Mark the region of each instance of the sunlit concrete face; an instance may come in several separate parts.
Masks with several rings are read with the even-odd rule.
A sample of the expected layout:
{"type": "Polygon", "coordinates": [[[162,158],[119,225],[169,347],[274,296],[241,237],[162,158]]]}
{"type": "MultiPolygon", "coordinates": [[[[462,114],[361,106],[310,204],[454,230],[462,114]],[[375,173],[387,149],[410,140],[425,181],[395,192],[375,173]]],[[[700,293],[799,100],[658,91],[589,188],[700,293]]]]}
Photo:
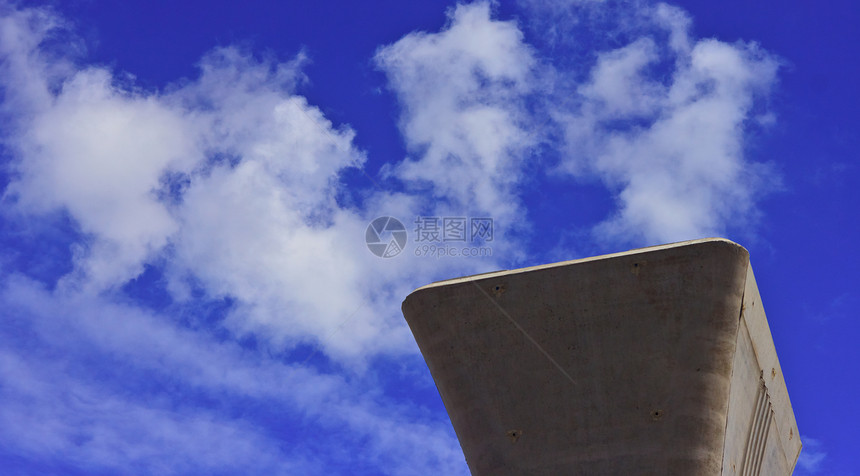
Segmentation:
{"type": "Polygon", "coordinates": [[[802,445],[746,249],[724,239],[706,239],[512,271],[504,271],[434,283],[412,292],[403,303],[404,314],[432,374],[473,475],[615,475],[619,474],[728,475],[791,475],[802,445]]]}

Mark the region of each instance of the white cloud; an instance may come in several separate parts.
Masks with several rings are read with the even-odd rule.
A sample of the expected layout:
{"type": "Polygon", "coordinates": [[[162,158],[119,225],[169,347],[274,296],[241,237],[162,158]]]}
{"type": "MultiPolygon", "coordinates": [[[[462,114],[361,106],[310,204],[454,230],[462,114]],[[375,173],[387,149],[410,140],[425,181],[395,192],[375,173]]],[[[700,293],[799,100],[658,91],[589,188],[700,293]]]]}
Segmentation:
{"type": "Polygon", "coordinates": [[[650,37],[639,38],[627,46],[601,54],[586,83],[577,88],[581,105],[579,112],[557,111],[566,124],[566,135],[571,153],[561,168],[572,174],[596,174],[617,194],[618,213],[595,228],[599,237],[612,240],[654,243],[676,241],[724,233],[727,227],[744,223],[755,216],[755,199],[769,188],[767,168],[745,158],[745,132],[754,115],[756,101],[768,92],[775,80],[777,62],[754,44],[729,44],[712,39],[695,41],[685,32],[690,20],[680,10],[660,4],[653,12],[655,25],[669,29],[668,45],[660,46],[650,37]]]}
{"type": "MultiPolygon", "coordinates": [[[[4,17],[3,66],[15,72],[2,79],[9,96],[17,98],[5,113],[16,127],[6,140],[14,152],[17,177],[9,186],[4,200],[26,214],[46,214],[56,210],[68,212],[87,240],[75,244],[75,268],[60,285],[92,293],[117,289],[141,273],[146,263],[164,266],[177,299],[187,297],[187,282],[202,286],[209,296],[230,296],[237,302],[227,324],[238,333],[254,332],[281,347],[307,341],[321,343],[328,354],[344,359],[380,352],[412,352],[413,343],[398,311],[401,297],[437,271],[432,268],[380,262],[365,249],[362,239],[368,221],[393,209],[414,217],[411,198],[389,196],[401,205],[361,211],[340,207],[336,201],[341,170],[362,165],[365,156],[352,145],[354,133],[347,127],[336,127],[291,88],[301,79],[302,56],[284,64],[259,61],[237,48],[221,48],[202,59],[200,78],[172,86],[162,93],[131,90],[116,81],[112,72],[103,68],[54,68],[57,56],[43,45],[62,23],[50,14],[27,11],[4,17]]],[[[385,207],[387,193],[367,201],[385,207]]]]}
{"type": "MultiPolygon", "coordinates": [[[[1,110],[7,114],[11,112],[30,114],[42,107],[47,107],[52,100],[51,89],[57,87],[59,80],[74,69],[70,61],[61,56],[49,62],[42,61],[38,53],[39,45],[48,40],[53,32],[62,31],[65,25],[62,19],[44,10],[36,9],[17,10],[10,7],[4,2],[0,7],[0,56],[3,60],[0,64],[0,69],[6,82],[13,83],[18,87],[5,90],[1,110]]],[[[76,42],[65,42],[66,47],[74,47],[76,42]]]]}
{"type": "MultiPolygon", "coordinates": [[[[18,13],[3,18],[8,28],[1,45],[7,69],[16,71],[3,79],[15,106],[16,133],[9,140],[17,155],[18,176],[6,194],[25,212],[68,211],[88,240],[77,245],[75,270],[62,284],[95,292],[117,288],[139,274],[147,263],[165,263],[172,292],[181,299],[189,283],[202,286],[209,295],[236,299],[227,324],[237,333],[264,334],[276,344],[290,346],[302,341],[322,342],[326,353],[341,359],[377,352],[403,352],[413,345],[397,311],[398,300],[412,288],[447,271],[458,274],[485,270],[491,262],[420,263],[411,257],[382,267],[358,239],[371,218],[396,212],[407,221],[427,210],[438,215],[492,215],[500,231],[526,223],[518,195],[524,169],[539,138],[530,129],[541,123],[527,107],[529,97],[547,93],[535,83],[548,68],[538,63],[515,23],[492,20],[490,3],[481,2],[452,8],[448,25],[438,33],[412,33],[378,51],[376,56],[402,106],[402,133],[413,156],[389,168],[392,175],[420,191],[410,196],[374,191],[361,211],[337,204],[340,172],[362,164],[365,156],[352,145],[353,131],[332,124],[292,88],[301,78],[302,55],[286,63],[263,62],[236,48],[215,49],[201,61],[201,76],[158,93],[129,90],[104,68],[73,68],[40,45],[62,23],[46,13],[18,13]],[[431,185],[432,201],[421,197],[421,183],[431,185]]],[[[597,229],[604,236],[666,241],[716,233],[728,222],[750,214],[755,193],[751,185],[760,175],[743,160],[743,126],[756,96],[771,84],[776,64],[753,45],[688,40],[684,14],[665,6],[656,9],[655,22],[671,30],[671,55],[652,39],[642,38],[621,49],[602,53],[587,82],[575,87],[582,104],[579,112],[553,111],[566,125],[571,154],[561,167],[569,172],[596,174],[618,193],[620,212],[597,229]],[[668,54],[675,62],[668,84],[653,79],[651,68],[668,54]],[[616,121],[642,121],[643,126],[616,127],[616,121]]],[[[516,250],[501,232],[493,249],[515,260],[516,250]]]]}
{"type": "Polygon", "coordinates": [[[624,13],[614,20],[620,37],[634,36],[626,46],[600,53],[585,80],[563,60],[558,65],[538,62],[515,23],[490,20],[490,5],[482,2],[458,6],[450,12],[449,25],[439,33],[413,33],[378,52],[377,60],[402,104],[401,130],[414,156],[391,169],[394,176],[414,185],[425,183],[451,208],[487,209],[501,217],[524,216],[518,199],[524,166],[542,141],[547,141],[550,121],[524,106],[534,97],[549,103],[549,117],[562,124],[566,145],[558,170],[574,176],[598,176],[616,198],[618,211],[593,229],[597,241],[659,243],[747,230],[757,217],[756,200],[768,191],[779,187],[768,166],[746,158],[746,131],[769,115],[759,107],[775,81],[778,62],[752,42],[729,44],[714,39],[698,40],[689,35],[691,20],[684,11],[666,4],[613,6],[560,2],[529,7],[558,19],[579,15],[609,25],[611,12],[624,13]]]}
{"type": "Polygon", "coordinates": [[[393,175],[412,184],[430,183],[438,200],[447,201],[448,210],[458,213],[468,212],[491,213],[502,223],[513,223],[519,204],[514,188],[520,178],[523,163],[528,157],[527,148],[536,142],[526,127],[530,119],[523,99],[532,89],[534,56],[515,23],[491,19],[490,3],[477,2],[469,5],[458,5],[449,12],[449,24],[439,33],[412,33],[378,51],[375,59],[388,76],[391,88],[399,98],[402,108],[401,129],[407,145],[415,155],[394,168],[393,175]]]}
{"type": "Polygon", "coordinates": [[[597,64],[592,71],[591,81],[580,88],[579,92],[587,100],[587,106],[597,110],[590,113],[609,119],[652,114],[662,88],[657,84],[643,80],[643,69],[656,60],[657,56],[656,47],[653,41],[647,38],[643,38],[625,47],[600,55],[597,64]]]}
{"type": "Polygon", "coordinates": [[[197,157],[192,130],[180,114],[153,98],[142,97],[114,89],[108,71],[91,69],[78,72],[67,80],[49,106],[27,121],[26,131],[17,143],[17,152],[26,159],[19,163],[20,178],[10,186],[9,192],[18,198],[22,207],[30,211],[42,212],[64,207],[76,218],[83,232],[94,237],[88,253],[80,257],[80,269],[91,285],[100,288],[120,283],[140,272],[142,263],[167,243],[168,238],[179,226],[156,195],[162,175],[167,171],[188,169],[197,157]]]}
{"type": "Polygon", "coordinates": [[[421,407],[392,401],[372,387],[375,382],[340,375],[319,373],[305,366],[285,364],[265,349],[258,352],[242,348],[233,341],[219,342],[214,335],[178,326],[172,316],[160,315],[79,292],[47,291],[32,281],[11,275],[0,286],[0,302],[7,314],[0,332],[0,377],[9,384],[1,387],[0,439],[5,447],[49,463],[56,459],[94,470],[108,470],[117,474],[180,474],[203,471],[209,474],[255,473],[260,474],[324,474],[332,464],[359,460],[395,475],[417,475],[429,473],[464,474],[463,456],[446,421],[427,416],[421,407]],[[269,413],[291,423],[285,428],[273,428],[265,420],[269,413]],[[340,454],[339,445],[363,446],[362,455],[340,454]],[[306,439],[307,432],[330,434],[327,441],[306,439]]]}
{"type": "Polygon", "coordinates": [[[63,367],[43,362],[24,361],[16,354],[0,351],[0,377],[14,384],[6,386],[1,394],[4,404],[0,410],[0,420],[4,429],[0,436],[5,449],[28,455],[47,464],[70,464],[94,472],[109,470],[115,474],[185,474],[196,471],[205,471],[209,474],[232,474],[246,472],[274,474],[319,473],[321,468],[315,468],[300,455],[285,455],[276,443],[259,434],[247,421],[232,421],[198,408],[171,409],[156,401],[129,401],[122,395],[112,394],[85,382],[67,377],[63,367]],[[62,454],[62,461],[53,459],[62,454]]]}
{"type": "Polygon", "coordinates": [[[689,37],[689,30],[692,24],[692,20],[684,10],[664,3],[659,3],[652,11],[652,17],[657,25],[669,31],[669,39],[668,44],[670,48],[679,54],[688,53],[691,47],[690,43],[694,40],[689,37]]]}
{"type": "Polygon", "coordinates": [[[803,448],[797,462],[797,466],[805,473],[810,474],[818,473],[821,469],[821,465],[826,458],[828,454],[823,450],[821,441],[807,437],[802,437],[803,448]]]}

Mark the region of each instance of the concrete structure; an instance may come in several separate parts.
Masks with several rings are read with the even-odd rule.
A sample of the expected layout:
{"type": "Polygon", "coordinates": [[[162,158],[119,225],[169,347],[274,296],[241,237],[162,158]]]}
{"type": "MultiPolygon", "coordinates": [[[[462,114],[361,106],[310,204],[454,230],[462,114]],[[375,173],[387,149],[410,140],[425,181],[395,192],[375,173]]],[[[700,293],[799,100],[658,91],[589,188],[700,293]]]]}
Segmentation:
{"type": "Polygon", "coordinates": [[[403,303],[403,312],[431,371],[473,475],[790,475],[801,449],[797,426],[747,253],[741,246],[723,239],[706,239],[511,271],[502,271],[434,283],[412,292],[403,303]]]}

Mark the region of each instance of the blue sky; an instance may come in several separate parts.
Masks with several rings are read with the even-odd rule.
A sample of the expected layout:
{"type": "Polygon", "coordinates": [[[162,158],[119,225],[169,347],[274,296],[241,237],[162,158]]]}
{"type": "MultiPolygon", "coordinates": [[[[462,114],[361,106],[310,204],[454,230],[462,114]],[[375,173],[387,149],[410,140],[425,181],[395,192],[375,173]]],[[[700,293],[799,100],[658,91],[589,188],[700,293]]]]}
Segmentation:
{"type": "Polygon", "coordinates": [[[805,447],[795,474],[855,474],[860,436],[858,281],[858,72],[860,7],[848,2],[685,2],[534,0],[511,2],[178,2],[77,0],[65,2],[0,2],[0,464],[3,474],[469,474],[435,387],[399,310],[410,290],[437,279],[538,264],[708,236],[724,236],[748,247],[805,447]],[[493,219],[493,237],[419,241],[416,219],[493,219]],[[397,217],[407,227],[407,243],[394,258],[377,258],[365,244],[367,225],[379,216],[397,217]],[[479,256],[427,256],[464,249],[479,256]]]}

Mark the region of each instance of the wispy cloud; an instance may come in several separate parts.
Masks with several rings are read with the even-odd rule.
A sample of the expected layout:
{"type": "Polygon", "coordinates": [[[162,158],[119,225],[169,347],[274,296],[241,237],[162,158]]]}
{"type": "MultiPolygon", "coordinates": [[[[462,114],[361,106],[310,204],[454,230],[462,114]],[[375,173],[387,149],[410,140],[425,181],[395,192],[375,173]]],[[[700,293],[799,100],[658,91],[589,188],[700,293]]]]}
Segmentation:
{"type": "Polygon", "coordinates": [[[154,474],[184,474],[191,469],[227,475],[239,471],[280,474],[316,474],[329,464],[349,461],[354,456],[338,454],[335,443],[365,447],[360,459],[375,467],[388,467],[392,474],[418,474],[433,469],[456,475],[462,466],[462,455],[447,425],[375,392],[372,383],[344,375],[319,373],[311,368],[280,362],[204,331],[178,328],[169,317],[93,296],[49,292],[30,280],[13,277],[5,279],[0,298],[6,314],[0,334],[0,371],[4,380],[2,412],[4,447],[52,463],[71,458],[74,465],[124,474],[145,470],[154,474]],[[329,443],[307,441],[303,434],[325,435],[329,443]]]}
{"type": "Polygon", "coordinates": [[[804,447],[803,448],[797,462],[798,469],[800,469],[802,474],[817,474],[822,468],[822,464],[827,456],[822,444],[819,440],[807,437],[802,437],[804,447]]]}

